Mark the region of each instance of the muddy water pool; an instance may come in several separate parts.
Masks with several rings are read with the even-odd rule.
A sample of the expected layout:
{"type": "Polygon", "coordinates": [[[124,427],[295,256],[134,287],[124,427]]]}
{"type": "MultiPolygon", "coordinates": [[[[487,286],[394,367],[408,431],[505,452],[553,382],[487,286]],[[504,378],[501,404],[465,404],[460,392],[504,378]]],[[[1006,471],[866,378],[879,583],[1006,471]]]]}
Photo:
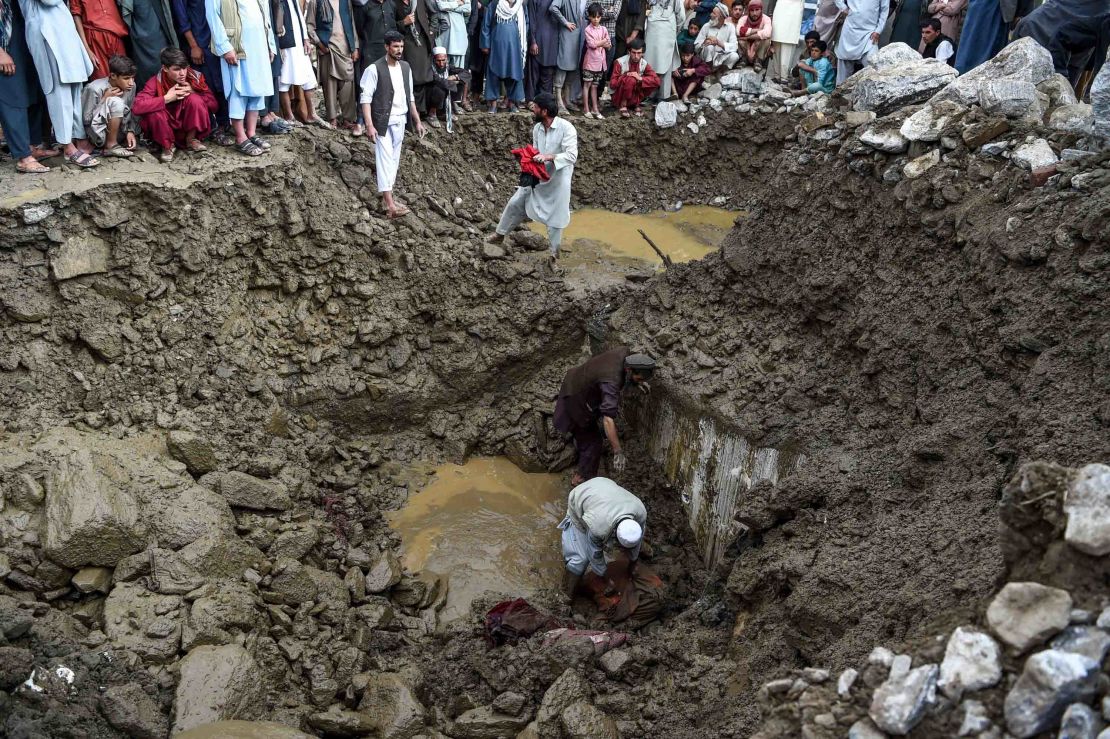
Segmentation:
{"type": "MultiPolygon", "coordinates": [[[[632,214],[589,208],[574,211],[563,238],[563,246],[567,253],[559,260],[569,267],[604,260],[622,262],[641,266],[646,263],[660,268],[663,263],[638,232],[641,228],[675,263],[699,259],[716,250],[741,213],[708,206],[692,205],[673,211],[660,211],[632,214]]],[[[540,233],[547,234],[544,226],[533,222],[530,227],[540,233]]]]}
{"type": "Polygon", "coordinates": [[[389,514],[389,523],[402,537],[402,560],[407,569],[428,576],[439,576],[448,580],[448,597],[440,618],[442,623],[467,618],[471,602],[486,591],[509,597],[527,597],[538,591],[560,587],[563,566],[557,526],[564,513],[568,489],[559,475],[525,473],[505,458],[473,458],[463,465],[447,464],[438,467],[429,482],[411,496],[404,508],[389,514]]]}

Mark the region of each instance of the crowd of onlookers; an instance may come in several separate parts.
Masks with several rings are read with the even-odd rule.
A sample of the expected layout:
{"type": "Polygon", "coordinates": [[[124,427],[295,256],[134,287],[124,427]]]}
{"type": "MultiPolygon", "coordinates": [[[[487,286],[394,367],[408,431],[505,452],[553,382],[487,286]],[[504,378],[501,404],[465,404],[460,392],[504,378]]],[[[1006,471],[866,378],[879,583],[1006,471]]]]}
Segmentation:
{"type": "Polygon", "coordinates": [[[128,158],[146,143],[167,163],[180,151],[201,152],[214,143],[233,147],[246,156],[262,156],[271,146],[261,134],[282,134],[304,124],[343,129],[359,136],[366,130],[360,100],[368,69],[385,55],[386,33],[401,33],[417,110],[427,125],[451,129],[454,118],[480,106],[491,112],[516,110],[541,92],[553,93],[562,115],[579,110],[589,117],[642,115],[645,103],[666,99],[690,100],[714,76],[741,65],[792,88],[799,95],[828,91],[867,64],[872,54],[885,43],[902,42],[963,72],[993,57],[1012,38],[1030,35],[1049,50],[1058,71],[1066,75],[1081,95],[1105,59],[1110,23],[1105,0],[913,0],[822,0],[815,14],[805,12],[804,0],[567,0],[67,0],[0,0],[0,129],[19,173],[46,172],[43,160],[60,156],[76,167],[95,167],[105,158],[128,158]]]}

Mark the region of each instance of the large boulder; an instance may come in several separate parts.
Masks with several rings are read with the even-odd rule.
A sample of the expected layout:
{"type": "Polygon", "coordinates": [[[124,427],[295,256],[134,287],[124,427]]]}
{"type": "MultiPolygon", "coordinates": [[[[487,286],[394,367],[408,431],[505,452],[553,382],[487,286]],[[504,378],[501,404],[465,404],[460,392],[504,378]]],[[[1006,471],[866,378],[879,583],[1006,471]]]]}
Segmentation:
{"type": "Polygon", "coordinates": [[[1076,103],[1060,106],[1052,110],[1049,115],[1048,122],[1049,127],[1056,130],[1081,134],[1085,134],[1090,130],[1093,118],[1093,109],[1091,105],[1083,103],[1076,103]]]}
{"type": "Polygon", "coordinates": [[[1008,78],[983,80],[978,89],[979,104],[986,113],[993,115],[1002,115],[1008,118],[1040,117],[1042,113],[1036,85],[1028,80],[1008,78]]]}
{"type": "Polygon", "coordinates": [[[281,723],[266,721],[252,721],[233,720],[210,723],[175,735],[175,739],[212,739],[217,736],[221,739],[258,739],[263,736],[267,739],[315,739],[314,735],[307,734],[299,730],[281,723]]]}
{"type": "Polygon", "coordinates": [[[184,561],[209,578],[240,579],[246,569],[256,567],[263,559],[263,554],[256,548],[233,534],[222,531],[206,534],[180,550],[179,554],[184,561]]]}
{"type": "Polygon", "coordinates": [[[1093,110],[1092,132],[1095,136],[1105,139],[1110,139],[1110,65],[1104,64],[1101,70],[1093,82],[1090,91],[1090,98],[1093,110]]]}
{"type": "Polygon", "coordinates": [[[194,648],[180,663],[180,677],[175,696],[174,732],[178,733],[214,722],[232,719],[252,719],[261,715],[264,693],[260,668],[251,655],[240,645],[231,644],[220,646],[202,646],[194,648]]]}
{"type": "Polygon", "coordinates": [[[111,725],[129,737],[136,739],[165,739],[169,730],[168,718],[163,714],[155,700],[138,683],[110,686],[100,697],[100,707],[111,725]]]}
{"type": "Polygon", "coordinates": [[[954,68],[936,59],[924,59],[916,52],[904,44],[894,43],[880,50],[873,58],[871,64],[851,77],[840,92],[853,100],[853,108],[858,111],[873,111],[881,116],[907,105],[924,102],[950,83],[958,74],[954,68]]]}
{"type": "Polygon", "coordinates": [[[141,520],[138,502],[125,485],[129,479],[127,472],[110,458],[79,446],[59,458],[47,476],[44,548],[49,559],[68,567],[76,568],[88,565],[115,566],[121,558],[144,549],[146,531],[141,520]]]}
{"type": "Polygon", "coordinates": [[[911,115],[902,122],[899,132],[906,141],[931,142],[940,141],[943,132],[962,118],[968,109],[956,103],[948,102],[941,102],[934,105],[926,105],[911,115]]]}
{"type": "Polygon", "coordinates": [[[589,699],[589,689],[587,684],[578,672],[572,668],[568,668],[552,683],[543,696],[536,718],[536,728],[540,736],[558,736],[561,713],[570,705],[589,699]]]}
{"type": "Polygon", "coordinates": [[[228,502],[223,497],[200,485],[190,485],[183,488],[149,490],[143,505],[144,518],[149,522],[150,531],[160,546],[176,550],[189,544],[208,533],[219,532],[233,536],[235,520],[228,502]]]}
{"type": "Polygon", "coordinates": [[[969,106],[980,103],[980,91],[985,85],[1004,80],[1030,83],[1035,86],[1055,75],[1051,56],[1047,50],[1031,38],[1022,38],[1008,45],[993,58],[957,78],[934,95],[931,102],[946,100],[969,106]]]}
{"type": "Polygon", "coordinates": [[[225,497],[231,506],[259,510],[286,510],[292,506],[292,502],[284,485],[275,481],[261,479],[245,473],[234,471],[218,476],[218,492],[225,497]]]}
{"type": "Polygon", "coordinates": [[[1098,688],[1099,664],[1093,660],[1078,654],[1056,650],[1046,650],[1033,655],[1026,662],[1022,673],[1004,700],[1004,711],[1007,728],[1010,734],[1020,739],[1024,739],[1054,728],[1067,707],[1076,702],[1087,702],[1095,696],[1098,688]]]}
{"type": "Polygon", "coordinates": [[[104,632],[116,646],[134,652],[150,661],[164,663],[173,660],[177,655],[181,643],[182,613],[182,598],[177,595],[166,595],[149,591],[140,583],[119,583],[111,591],[104,603],[104,632]]]}
{"type": "Polygon", "coordinates": [[[425,709],[416,697],[411,685],[400,675],[393,673],[377,673],[369,676],[358,710],[373,717],[383,739],[409,739],[423,731],[425,723],[425,709]]]}
{"type": "Polygon", "coordinates": [[[1064,539],[1073,547],[1092,556],[1102,556],[1110,553],[1110,466],[1099,464],[1089,464],[1079,470],[1069,486],[1064,508],[1068,520],[1064,539]]]}
{"type": "Polygon", "coordinates": [[[560,716],[560,722],[566,739],[619,739],[619,734],[615,722],[602,711],[590,703],[583,700],[574,703],[564,709],[560,716]]]}

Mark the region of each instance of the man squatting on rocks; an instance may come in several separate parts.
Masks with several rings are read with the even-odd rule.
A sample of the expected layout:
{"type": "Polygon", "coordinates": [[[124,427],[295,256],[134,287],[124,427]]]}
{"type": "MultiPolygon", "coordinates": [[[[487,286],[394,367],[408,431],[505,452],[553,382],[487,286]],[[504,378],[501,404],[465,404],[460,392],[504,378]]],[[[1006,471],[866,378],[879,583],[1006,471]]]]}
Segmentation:
{"type": "Polygon", "coordinates": [[[600,421],[613,452],[612,469],[619,474],[624,470],[625,459],[617,433],[615,420],[619,412],[622,390],[630,385],[637,385],[644,393],[650,390],[649,382],[655,370],[655,360],[644,354],[632,354],[627,347],[619,347],[594,356],[581,365],[568,371],[564,378],[556,403],[553,420],[556,429],[572,434],[578,455],[577,469],[570,483],[576,486],[597,476],[602,450],[603,438],[598,426],[600,421]]]}
{"type": "Polygon", "coordinates": [[[533,157],[534,162],[543,164],[551,178],[547,181],[539,183],[531,187],[519,186],[504,208],[494,235],[488,238],[489,243],[498,243],[527,217],[532,220],[544,223],[547,227],[552,260],[557,259],[563,230],[570,223],[570,207],[571,185],[575,163],[578,155],[576,128],[563,118],[557,117],[558,105],[555,96],[549,93],[539,93],[531,105],[535,125],[532,134],[532,144],[540,153],[533,157]]]}
{"type": "Polygon", "coordinates": [[[368,122],[365,133],[375,145],[375,169],[378,189],[389,217],[396,218],[410,213],[407,207],[394,201],[392,192],[400,162],[400,156],[405,131],[406,119],[410,117],[418,135],[424,137],[425,130],[416,107],[410,65],[402,59],[404,51],[404,38],[398,31],[389,31],[384,36],[386,55],[367,67],[361,79],[361,105],[364,120],[368,122]]]}
{"type": "Polygon", "coordinates": [[[639,498],[609,478],[595,477],[574,487],[569,494],[567,514],[560,524],[562,551],[565,563],[564,588],[568,597],[572,598],[588,566],[598,577],[606,578],[607,591],[615,587],[607,574],[606,550],[615,544],[625,550],[629,559],[629,575],[633,573],[639,557],[647,515],[646,508],[639,498]]]}

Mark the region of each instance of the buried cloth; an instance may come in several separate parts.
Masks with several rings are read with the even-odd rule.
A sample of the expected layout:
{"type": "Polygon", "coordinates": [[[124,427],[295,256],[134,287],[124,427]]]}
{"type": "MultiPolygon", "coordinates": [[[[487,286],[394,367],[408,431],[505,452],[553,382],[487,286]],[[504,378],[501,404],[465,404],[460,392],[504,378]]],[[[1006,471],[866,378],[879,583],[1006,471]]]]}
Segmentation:
{"type": "Polygon", "coordinates": [[[606,578],[597,576],[592,570],[587,570],[582,580],[581,589],[589,594],[602,617],[612,623],[619,623],[625,629],[638,629],[659,618],[662,612],[664,601],[664,586],[660,577],[647,565],[639,562],[629,575],[629,560],[622,552],[616,561],[608,563],[607,574],[612,583],[612,588],[606,582],[606,578]]]}

